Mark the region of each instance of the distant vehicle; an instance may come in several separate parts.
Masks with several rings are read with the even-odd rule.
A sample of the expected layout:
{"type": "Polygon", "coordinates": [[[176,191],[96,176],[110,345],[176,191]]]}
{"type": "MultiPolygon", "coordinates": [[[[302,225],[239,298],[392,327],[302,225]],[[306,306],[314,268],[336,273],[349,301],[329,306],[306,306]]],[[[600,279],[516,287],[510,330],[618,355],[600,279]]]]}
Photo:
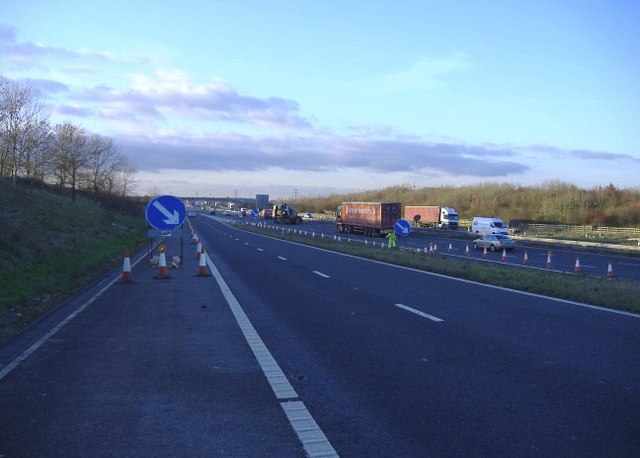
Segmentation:
{"type": "Polygon", "coordinates": [[[491,251],[501,250],[505,249],[508,251],[512,251],[515,247],[515,241],[507,235],[497,234],[492,235],[486,235],[480,238],[473,241],[473,247],[477,250],[486,248],[491,251]]]}
{"type": "Polygon", "coordinates": [[[522,231],[521,227],[522,229],[523,224],[522,220],[516,219],[511,219],[509,222],[508,226],[509,234],[512,235],[520,234],[522,231]]]}
{"type": "Polygon", "coordinates": [[[286,203],[280,204],[275,204],[272,209],[273,215],[274,223],[279,224],[297,224],[302,223],[302,219],[294,207],[286,203]]]}
{"type": "Polygon", "coordinates": [[[336,209],[336,228],[338,232],[354,233],[358,232],[362,233],[366,236],[380,236],[394,231],[395,222],[401,219],[401,203],[397,202],[344,202],[336,209]]]}
{"type": "Polygon", "coordinates": [[[188,217],[195,217],[197,216],[197,212],[193,211],[189,211],[188,213],[188,217]]]}
{"type": "Polygon", "coordinates": [[[509,235],[508,228],[507,228],[504,222],[501,218],[491,217],[474,217],[472,223],[472,227],[471,232],[476,234],[487,235],[496,234],[509,235]]]}
{"type": "Polygon", "coordinates": [[[209,213],[211,215],[215,215],[216,213],[216,211],[212,209],[209,213]]]}
{"type": "Polygon", "coordinates": [[[302,214],[302,219],[305,220],[310,220],[314,219],[312,214],[310,213],[306,213],[302,214]]]}
{"type": "Polygon", "coordinates": [[[260,210],[259,215],[261,218],[265,219],[269,219],[273,217],[273,213],[271,209],[265,209],[267,208],[260,210]]]}
{"type": "Polygon", "coordinates": [[[451,207],[447,207],[423,205],[406,205],[404,211],[404,219],[412,222],[415,226],[426,227],[431,227],[443,229],[458,229],[459,223],[459,216],[456,210],[451,207]]]}

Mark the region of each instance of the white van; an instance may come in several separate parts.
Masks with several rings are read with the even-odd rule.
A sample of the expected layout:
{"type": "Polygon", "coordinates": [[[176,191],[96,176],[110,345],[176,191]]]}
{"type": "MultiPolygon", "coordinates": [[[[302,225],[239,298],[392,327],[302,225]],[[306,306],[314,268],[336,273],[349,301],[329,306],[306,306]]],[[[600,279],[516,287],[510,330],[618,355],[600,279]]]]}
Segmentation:
{"type": "Polygon", "coordinates": [[[496,234],[500,234],[509,235],[508,227],[506,226],[504,222],[501,218],[489,217],[474,217],[472,223],[472,227],[471,231],[476,234],[485,235],[496,234]]]}

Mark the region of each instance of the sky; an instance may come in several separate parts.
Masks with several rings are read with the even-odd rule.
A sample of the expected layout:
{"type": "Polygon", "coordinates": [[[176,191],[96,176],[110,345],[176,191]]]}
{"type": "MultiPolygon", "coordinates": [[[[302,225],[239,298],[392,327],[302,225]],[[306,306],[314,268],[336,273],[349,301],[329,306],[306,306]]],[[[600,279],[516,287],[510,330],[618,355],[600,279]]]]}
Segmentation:
{"type": "Polygon", "coordinates": [[[52,123],[69,122],[109,137],[136,166],[136,194],[250,197],[262,192],[274,197],[308,197],[402,185],[421,187],[505,183],[525,186],[561,182],[587,189],[612,184],[621,189],[640,187],[640,3],[636,0],[447,0],[288,0],[132,1],[0,0],[0,74],[9,79],[26,81],[46,102],[52,123]]]}

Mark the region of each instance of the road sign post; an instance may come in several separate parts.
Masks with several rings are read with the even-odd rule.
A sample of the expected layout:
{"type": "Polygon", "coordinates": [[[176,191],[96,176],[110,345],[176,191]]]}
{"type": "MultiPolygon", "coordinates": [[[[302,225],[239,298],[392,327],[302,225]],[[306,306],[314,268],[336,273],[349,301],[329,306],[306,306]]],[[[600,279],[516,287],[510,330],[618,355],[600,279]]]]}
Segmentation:
{"type": "Polygon", "coordinates": [[[154,228],[161,231],[172,231],[182,225],[186,217],[186,207],[182,200],[174,196],[168,195],[164,195],[155,198],[149,202],[146,208],[146,218],[149,224],[154,228]]]}
{"type": "Polygon", "coordinates": [[[187,214],[186,207],[183,201],[177,197],[170,195],[163,195],[157,197],[150,201],[146,208],[145,214],[148,224],[153,228],[148,231],[148,237],[173,237],[180,236],[181,244],[180,257],[184,260],[183,245],[183,231],[178,228],[184,223],[187,214]]]}
{"type": "Polygon", "coordinates": [[[402,219],[395,221],[394,228],[394,232],[398,235],[404,237],[409,236],[411,232],[411,224],[406,220],[402,219]]]}

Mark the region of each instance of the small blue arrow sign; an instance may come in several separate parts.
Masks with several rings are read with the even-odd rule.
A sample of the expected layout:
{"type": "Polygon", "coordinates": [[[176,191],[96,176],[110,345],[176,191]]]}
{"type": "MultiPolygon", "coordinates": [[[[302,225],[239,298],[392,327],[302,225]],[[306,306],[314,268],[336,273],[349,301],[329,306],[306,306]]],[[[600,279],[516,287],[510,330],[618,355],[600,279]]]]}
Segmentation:
{"type": "Polygon", "coordinates": [[[258,218],[259,214],[257,210],[252,210],[251,213],[251,217],[256,218],[258,218]]]}
{"type": "Polygon", "coordinates": [[[170,230],[175,229],[183,223],[186,217],[186,207],[182,200],[172,195],[164,195],[155,198],[146,206],[146,218],[149,224],[156,229],[161,230],[170,230]]]}
{"type": "Polygon", "coordinates": [[[397,221],[396,221],[394,225],[394,232],[398,235],[404,237],[409,236],[411,232],[411,225],[408,220],[401,219],[397,221]]]}

